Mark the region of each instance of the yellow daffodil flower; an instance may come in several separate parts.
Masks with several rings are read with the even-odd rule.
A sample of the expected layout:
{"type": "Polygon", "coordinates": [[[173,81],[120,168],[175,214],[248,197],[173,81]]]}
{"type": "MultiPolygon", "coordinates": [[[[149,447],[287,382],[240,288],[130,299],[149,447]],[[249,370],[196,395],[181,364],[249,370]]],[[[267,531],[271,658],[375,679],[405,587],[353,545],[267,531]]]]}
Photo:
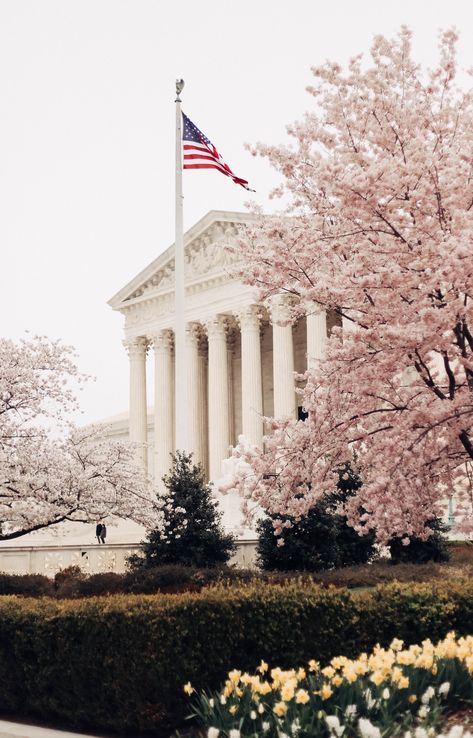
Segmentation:
{"type": "Polygon", "coordinates": [[[306,704],[310,699],[310,697],[307,691],[303,689],[299,689],[296,694],[296,698],[295,700],[297,704],[306,704]]]}
{"type": "Polygon", "coordinates": [[[329,684],[325,683],[324,683],[320,692],[320,696],[321,696],[323,700],[329,699],[332,696],[333,692],[329,684]]]}
{"type": "Polygon", "coordinates": [[[287,710],[287,705],[283,702],[279,702],[274,705],[273,711],[278,717],[282,717],[286,714],[287,710]]]}

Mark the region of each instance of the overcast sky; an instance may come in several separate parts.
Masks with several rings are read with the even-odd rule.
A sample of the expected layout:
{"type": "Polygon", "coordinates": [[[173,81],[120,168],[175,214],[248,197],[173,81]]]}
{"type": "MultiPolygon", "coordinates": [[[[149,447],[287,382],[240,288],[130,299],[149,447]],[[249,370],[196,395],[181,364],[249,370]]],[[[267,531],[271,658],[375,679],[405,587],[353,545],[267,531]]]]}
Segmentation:
{"type": "MultiPolygon", "coordinates": [[[[0,0],[0,241],[1,245],[0,334],[17,339],[26,330],[62,339],[77,348],[79,367],[97,378],[82,394],[83,421],[96,420],[126,410],[128,401],[128,360],[122,346],[123,318],[108,307],[106,301],[174,241],[174,78],[184,77],[183,109],[220,150],[235,173],[251,181],[258,202],[268,208],[267,193],[278,181],[263,161],[253,159],[244,148],[244,142],[285,142],[285,125],[300,117],[313,103],[304,87],[311,82],[310,68],[329,58],[343,63],[354,54],[368,51],[373,34],[393,35],[404,22],[414,30],[415,57],[426,66],[435,64],[437,31],[454,25],[460,32],[460,63],[466,68],[473,66],[473,3],[469,0],[355,0],[202,0],[198,2],[159,0],[0,0]]],[[[248,193],[214,171],[184,173],[186,229],[211,209],[243,210],[248,193]]]]}

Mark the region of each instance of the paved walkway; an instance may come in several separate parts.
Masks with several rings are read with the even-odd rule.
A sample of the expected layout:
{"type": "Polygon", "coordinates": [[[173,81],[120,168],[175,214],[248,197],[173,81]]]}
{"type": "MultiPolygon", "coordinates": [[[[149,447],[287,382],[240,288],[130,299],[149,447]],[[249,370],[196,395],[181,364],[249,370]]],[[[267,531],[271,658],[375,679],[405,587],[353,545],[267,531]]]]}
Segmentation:
{"type": "Polygon", "coordinates": [[[0,720],[0,738],[94,738],[94,736],[78,733],[63,731],[31,725],[0,720]]]}

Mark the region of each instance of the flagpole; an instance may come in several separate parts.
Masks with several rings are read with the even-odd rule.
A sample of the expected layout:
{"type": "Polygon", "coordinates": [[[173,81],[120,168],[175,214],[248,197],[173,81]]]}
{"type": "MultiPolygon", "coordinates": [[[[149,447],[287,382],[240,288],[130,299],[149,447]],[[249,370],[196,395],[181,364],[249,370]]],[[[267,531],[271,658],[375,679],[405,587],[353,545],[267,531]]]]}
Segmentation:
{"type": "Polygon", "coordinates": [[[175,162],[175,445],[176,451],[186,452],[187,448],[187,377],[185,331],[185,293],[184,270],[183,217],[182,166],[182,119],[180,94],[184,86],[184,80],[176,80],[176,139],[175,162]]]}

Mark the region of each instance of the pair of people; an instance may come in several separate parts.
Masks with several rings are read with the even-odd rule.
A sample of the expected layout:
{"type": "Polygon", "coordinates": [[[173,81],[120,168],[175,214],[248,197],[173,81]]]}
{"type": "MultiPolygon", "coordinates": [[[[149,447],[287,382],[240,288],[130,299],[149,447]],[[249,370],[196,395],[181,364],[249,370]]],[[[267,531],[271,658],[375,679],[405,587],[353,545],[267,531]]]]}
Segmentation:
{"type": "Polygon", "coordinates": [[[100,543],[105,544],[106,533],[107,533],[105,524],[103,522],[99,522],[96,527],[96,535],[99,545],[100,543]]]}

